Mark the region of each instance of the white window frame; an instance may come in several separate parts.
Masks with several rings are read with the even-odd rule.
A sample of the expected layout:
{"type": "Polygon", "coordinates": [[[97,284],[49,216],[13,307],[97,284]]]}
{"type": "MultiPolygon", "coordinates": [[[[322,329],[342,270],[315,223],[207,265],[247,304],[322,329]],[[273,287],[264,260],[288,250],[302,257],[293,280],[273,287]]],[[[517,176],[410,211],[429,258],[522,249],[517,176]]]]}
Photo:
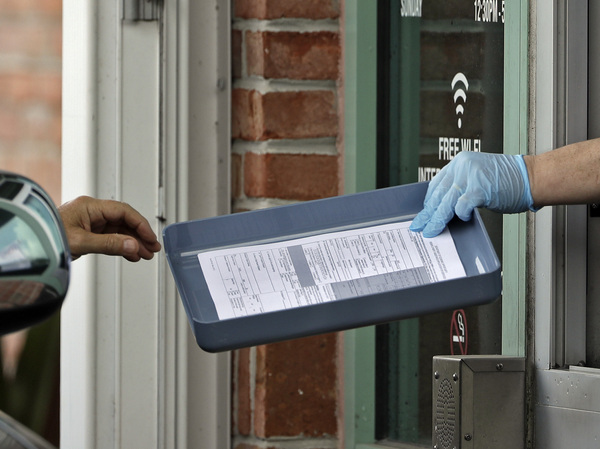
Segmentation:
{"type": "MultiPolygon", "coordinates": [[[[227,213],[229,209],[230,63],[229,0],[196,1],[190,0],[164,1],[163,28],[157,22],[123,23],[120,16],[121,1],[87,0],[64,0],[63,7],[63,196],[66,201],[82,194],[128,201],[148,217],[159,234],[166,223],[227,213]]],[[[61,448],[128,447],[186,448],[190,447],[229,448],[229,354],[210,355],[200,351],[193,339],[162,252],[150,262],[135,264],[104,256],[87,256],[72,264],[71,288],[62,312],[61,347],[61,448]]]]}
{"type": "MultiPolygon", "coordinates": [[[[534,215],[534,235],[535,253],[534,272],[535,328],[535,365],[538,370],[548,370],[556,366],[574,365],[585,358],[586,248],[586,206],[560,206],[544,208],[534,215]]],[[[535,105],[535,136],[534,153],[541,154],[569,143],[585,140],[587,136],[587,71],[581,68],[587,66],[587,0],[579,1],[565,0],[564,12],[558,4],[549,2],[546,8],[538,8],[536,12],[537,29],[536,40],[536,74],[532,100],[535,105]],[[559,24],[566,24],[559,33],[559,24]]]]}

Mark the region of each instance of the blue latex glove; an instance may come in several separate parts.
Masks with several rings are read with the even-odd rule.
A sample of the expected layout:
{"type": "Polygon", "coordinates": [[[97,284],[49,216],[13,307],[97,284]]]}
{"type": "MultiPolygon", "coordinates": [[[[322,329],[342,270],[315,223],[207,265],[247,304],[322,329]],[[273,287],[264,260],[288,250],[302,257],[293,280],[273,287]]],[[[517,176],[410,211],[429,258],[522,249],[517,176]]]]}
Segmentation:
{"type": "Polygon", "coordinates": [[[534,209],[526,165],[522,156],[471,152],[461,152],[433,178],[429,186],[424,203],[424,208],[414,219],[410,229],[414,231],[423,231],[423,237],[433,237],[441,233],[455,214],[464,221],[470,220],[474,207],[484,207],[500,213],[516,213],[534,209]]]}

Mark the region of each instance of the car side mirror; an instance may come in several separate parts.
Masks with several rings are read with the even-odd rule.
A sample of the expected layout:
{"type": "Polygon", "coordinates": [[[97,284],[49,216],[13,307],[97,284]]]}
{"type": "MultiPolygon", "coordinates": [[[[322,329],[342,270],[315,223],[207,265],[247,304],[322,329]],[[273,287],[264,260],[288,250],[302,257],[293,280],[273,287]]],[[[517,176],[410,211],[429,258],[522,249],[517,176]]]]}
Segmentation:
{"type": "Polygon", "coordinates": [[[0,171],[0,336],[41,322],[60,309],[68,289],[71,257],[61,218],[56,207],[45,191],[37,184],[31,180],[16,174],[0,171]]]}

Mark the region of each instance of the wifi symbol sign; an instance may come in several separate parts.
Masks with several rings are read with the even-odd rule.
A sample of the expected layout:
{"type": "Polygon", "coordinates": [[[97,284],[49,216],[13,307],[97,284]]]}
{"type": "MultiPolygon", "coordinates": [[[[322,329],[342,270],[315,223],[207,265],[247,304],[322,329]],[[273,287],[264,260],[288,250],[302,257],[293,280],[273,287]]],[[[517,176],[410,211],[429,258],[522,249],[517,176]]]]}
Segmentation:
{"type": "Polygon", "coordinates": [[[459,100],[462,100],[462,103],[466,103],[467,99],[466,91],[468,91],[469,87],[468,81],[466,77],[462,72],[458,72],[454,77],[451,83],[452,90],[454,91],[454,102],[456,105],[456,114],[458,118],[458,128],[460,129],[462,126],[462,120],[460,116],[464,114],[464,105],[459,103],[459,100]]]}

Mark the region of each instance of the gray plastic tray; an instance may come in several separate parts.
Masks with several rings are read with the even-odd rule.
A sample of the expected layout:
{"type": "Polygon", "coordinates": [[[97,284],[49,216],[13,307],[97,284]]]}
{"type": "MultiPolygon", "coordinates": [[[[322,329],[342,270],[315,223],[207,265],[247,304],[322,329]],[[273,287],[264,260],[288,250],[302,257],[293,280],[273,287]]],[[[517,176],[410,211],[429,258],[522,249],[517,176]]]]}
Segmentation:
{"type": "Polygon", "coordinates": [[[273,208],[168,225],[163,233],[165,252],[193,332],[199,346],[206,351],[216,352],[393,321],[432,313],[444,310],[488,303],[498,298],[501,293],[501,267],[477,210],[469,223],[455,219],[448,225],[466,273],[466,277],[369,295],[235,318],[220,320],[197,257],[197,252],[235,246],[245,246],[317,234],[350,228],[358,228],[386,222],[411,220],[421,210],[428,183],[417,183],[273,208]]]}

